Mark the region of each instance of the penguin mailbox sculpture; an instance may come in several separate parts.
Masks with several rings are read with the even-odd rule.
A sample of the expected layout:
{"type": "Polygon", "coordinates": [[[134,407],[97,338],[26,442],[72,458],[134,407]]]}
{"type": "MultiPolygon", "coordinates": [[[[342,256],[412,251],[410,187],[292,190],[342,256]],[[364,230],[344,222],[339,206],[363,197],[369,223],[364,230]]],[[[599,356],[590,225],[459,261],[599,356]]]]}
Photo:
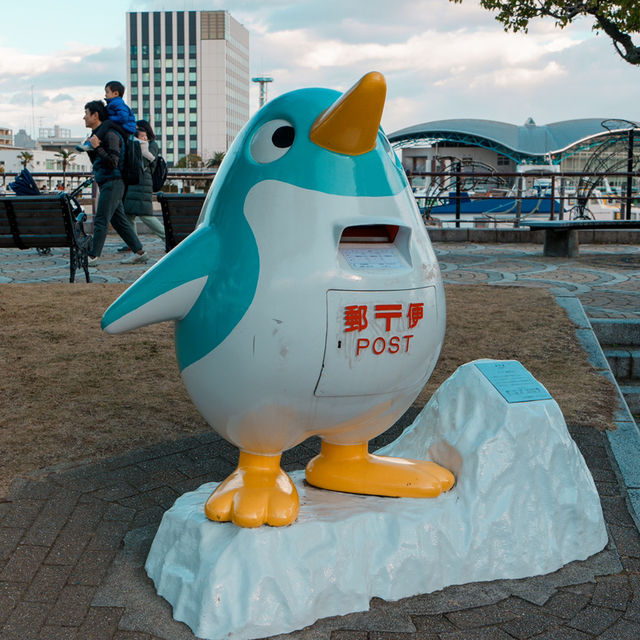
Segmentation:
{"type": "Polygon", "coordinates": [[[216,488],[204,507],[208,518],[247,527],[290,524],[300,510],[296,488],[279,464],[282,452],[314,434],[322,437],[321,453],[307,465],[306,480],[316,487],[347,492],[400,497],[435,497],[455,484],[453,474],[433,462],[378,457],[368,453],[366,442],[392,425],[413,402],[433,370],[444,338],[445,304],[439,268],[402,167],[379,126],[387,88],[383,75],[369,72],[345,94],[323,89],[303,89],[277,97],[258,111],[234,140],[210,189],[195,231],[124,292],[106,311],[101,324],[106,332],[118,333],[152,323],[174,320],[177,357],[183,381],[197,408],[213,429],[240,449],[239,467],[216,488]]]}

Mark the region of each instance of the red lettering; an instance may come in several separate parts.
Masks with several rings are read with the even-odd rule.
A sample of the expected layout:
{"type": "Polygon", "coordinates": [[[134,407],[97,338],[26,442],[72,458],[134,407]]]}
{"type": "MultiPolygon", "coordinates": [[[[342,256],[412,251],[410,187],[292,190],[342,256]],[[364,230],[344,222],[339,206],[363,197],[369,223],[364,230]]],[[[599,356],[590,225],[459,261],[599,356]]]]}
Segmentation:
{"type": "Polygon", "coordinates": [[[380,337],[379,337],[374,340],[372,347],[372,350],[375,355],[379,355],[384,352],[384,351],[386,347],[386,342],[384,338],[380,337]],[[382,344],[382,347],[378,350],[377,351],[376,345],[380,340],[382,344]]]}
{"type": "Polygon", "coordinates": [[[356,356],[358,356],[360,352],[361,348],[366,350],[369,346],[369,340],[365,338],[359,338],[357,341],[357,345],[356,356]]]}
{"type": "Polygon", "coordinates": [[[388,348],[389,353],[394,354],[398,352],[400,347],[399,343],[400,339],[398,336],[393,336],[389,341],[389,350],[388,348]]]}
{"type": "Polygon", "coordinates": [[[409,349],[409,345],[410,339],[414,337],[413,335],[407,335],[402,337],[406,340],[406,351],[408,354],[409,349]]]}
{"type": "Polygon", "coordinates": [[[424,316],[424,303],[410,303],[408,311],[407,316],[409,320],[408,328],[410,329],[415,327],[424,316]]]}
{"type": "Polygon", "coordinates": [[[350,305],[345,307],[344,318],[345,328],[345,332],[360,331],[366,329],[368,325],[367,318],[367,305],[350,305]]]}
{"type": "Polygon", "coordinates": [[[385,329],[388,333],[391,329],[391,318],[402,318],[402,304],[379,304],[375,306],[375,319],[381,318],[385,319],[385,329]]]}

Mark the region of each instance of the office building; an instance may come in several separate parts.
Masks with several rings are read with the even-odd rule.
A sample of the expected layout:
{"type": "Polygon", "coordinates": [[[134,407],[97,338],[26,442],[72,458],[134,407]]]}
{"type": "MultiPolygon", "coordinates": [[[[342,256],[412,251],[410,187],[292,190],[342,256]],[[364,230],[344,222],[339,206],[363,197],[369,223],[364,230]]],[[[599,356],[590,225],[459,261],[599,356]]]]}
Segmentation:
{"type": "Polygon", "coordinates": [[[152,11],[127,13],[128,72],[125,99],[139,118],[147,119],[154,129],[163,154],[170,165],[175,165],[184,155],[197,154],[205,161],[218,152],[226,150],[249,117],[249,32],[226,11],[152,11]]]}

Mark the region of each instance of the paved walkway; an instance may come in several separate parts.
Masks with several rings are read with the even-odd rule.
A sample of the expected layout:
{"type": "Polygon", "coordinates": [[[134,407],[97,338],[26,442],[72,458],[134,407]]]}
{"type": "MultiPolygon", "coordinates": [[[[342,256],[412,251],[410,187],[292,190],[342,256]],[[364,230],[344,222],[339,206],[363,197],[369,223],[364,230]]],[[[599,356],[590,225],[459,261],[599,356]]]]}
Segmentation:
{"type": "MultiPolygon", "coordinates": [[[[6,502],[0,502],[0,639],[5,640],[193,640],[190,629],[172,620],[169,605],[156,595],[142,566],[162,514],[180,494],[212,480],[220,480],[234,468],[237,452],[212,432],[92,464],[50,470],[46,475],[16,480],[6,502]]],[[[620,640],[640,638],[640,535],[627,507],[628,495],[606,437],[593,430],[570,424],[570,430],[584,456],[598,487],[610,536],[608,548],[586,561],[573,563],[548,576],[456,586],[434,593],[389,603],[374,599],[369,612],[322,620],[311,627],[285,637],[303,640],[507,640],[511,639],[562,640],[620,640]]],[[[437,244],[436,248],[446,282],[556,287],[574,291],[591,317],[638,318],[640,313],[640,247],[583,246],[580,260],[543,259],[540,245],[437,244]]],[[[67,281],[66,252],[59,249],[44,258],[30,251],[0,250],[0,282],[67,281]]],[[[133,281],[146,267],[120,267],[116,238],[108,238],[104,262],[94,273],[94,282],[133,281]]],[[[284,454],[286,469],[300,469],[318,448],[313,439],[284,454]]],[[[400,424],[379,439],[378,446],[393,438],[414,418],[410,411],[400,424]]],[[[143,239],[155,259],[163,255],[160,241],[143,239]]]]}

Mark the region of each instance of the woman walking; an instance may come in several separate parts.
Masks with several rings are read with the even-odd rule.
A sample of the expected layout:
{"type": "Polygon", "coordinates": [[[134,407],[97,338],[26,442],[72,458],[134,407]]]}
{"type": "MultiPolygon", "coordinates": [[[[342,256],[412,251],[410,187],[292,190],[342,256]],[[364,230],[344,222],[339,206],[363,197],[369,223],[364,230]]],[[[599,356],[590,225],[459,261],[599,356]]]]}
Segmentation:
{"type": "MultiPolygon", "coordinates": [[[[137,120],[136,125],[136,135],[141,145],[144,167],[144,175],[139,184],[128,186],[124,202],[125,213],[135,229],[135,218],[137,217],[156,235],[164,241],[165,237],[165,232],[163,224],[157,217],[153,216],[153,200],[152,173],[159,151],[151,125],[145,120],[137,120]]],[[[126,245],[118,250],[122,252],[130,250],[126,245]]]]}

